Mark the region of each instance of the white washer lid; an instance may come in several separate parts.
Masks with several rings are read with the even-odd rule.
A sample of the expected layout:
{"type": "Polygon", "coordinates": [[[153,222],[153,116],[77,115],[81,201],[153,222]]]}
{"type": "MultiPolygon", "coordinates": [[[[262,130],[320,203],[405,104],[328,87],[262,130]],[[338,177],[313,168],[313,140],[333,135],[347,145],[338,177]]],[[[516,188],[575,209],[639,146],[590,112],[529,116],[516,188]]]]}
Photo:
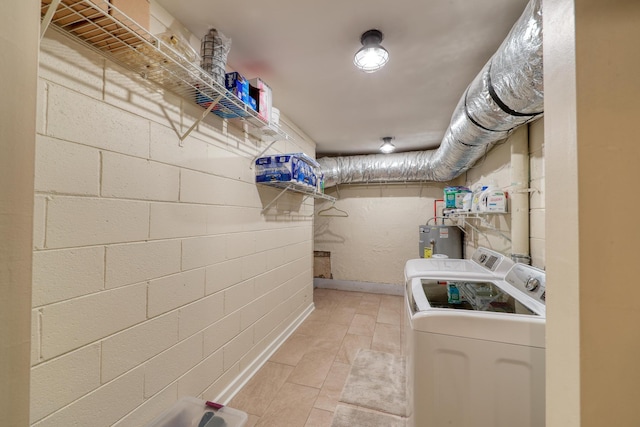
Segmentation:
{"type": "Polygon", "coordinates": [[[445,276],[453,278],[493,278],[495,274],[470,260],[462,259],[445,259],[421,258],[407,261],[405,265],[405,281],[418,277],[436,277],[445,276]]]}

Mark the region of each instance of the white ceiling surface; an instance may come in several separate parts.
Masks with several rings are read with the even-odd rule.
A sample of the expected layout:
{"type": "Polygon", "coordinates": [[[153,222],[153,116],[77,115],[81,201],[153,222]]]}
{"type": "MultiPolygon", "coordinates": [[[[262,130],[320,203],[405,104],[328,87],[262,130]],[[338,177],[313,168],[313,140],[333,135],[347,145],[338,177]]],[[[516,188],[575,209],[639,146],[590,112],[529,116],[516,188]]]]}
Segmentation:
{"type": "Polygon", "coordinates": [[[397,0],[391,1],[351,0],[327,0],[321,1],[287,0],[256,1],[252,0],[156,0],[196,36],[201,37],[212,27],[233,39],[227,65],[250,78],[259,76],[272,87],[274,104],[317,143],[317,154],[361,154],[378,152],[382,137],[392,136],[398,151],[429,149],[439,146],[454,109],[464,90],[501,43],[524,9],[528,0],[397,0]],[[390,60],[382,70],[370,75],[353,67],[353,56],[360,47],[360,35],[373,27],[384,32],[383,46],[390,52],[390,60]]]}

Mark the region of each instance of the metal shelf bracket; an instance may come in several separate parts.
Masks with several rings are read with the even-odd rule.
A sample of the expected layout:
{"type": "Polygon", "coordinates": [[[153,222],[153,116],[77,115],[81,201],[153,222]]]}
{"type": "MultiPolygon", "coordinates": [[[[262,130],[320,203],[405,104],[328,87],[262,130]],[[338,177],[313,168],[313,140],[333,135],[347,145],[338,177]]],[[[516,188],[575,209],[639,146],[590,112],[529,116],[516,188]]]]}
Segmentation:
{"type": "Polygon", "coordinates": [[[180,141],[179,146],[183,147],[184,141],[189,135],[199,124],[212,110],[222,97],[222,95],[220,95],[214,99],[206,110],[204,110],[200,118],[194,122],[190,128],[181,136],[179,136],[180,141]]]}
{"type": "Polygon", "coordinates": [[[52,0],[46,13],[41,22],[40,37],[41,41],[45,33],[48,28],[61,0],[52,0]]]}

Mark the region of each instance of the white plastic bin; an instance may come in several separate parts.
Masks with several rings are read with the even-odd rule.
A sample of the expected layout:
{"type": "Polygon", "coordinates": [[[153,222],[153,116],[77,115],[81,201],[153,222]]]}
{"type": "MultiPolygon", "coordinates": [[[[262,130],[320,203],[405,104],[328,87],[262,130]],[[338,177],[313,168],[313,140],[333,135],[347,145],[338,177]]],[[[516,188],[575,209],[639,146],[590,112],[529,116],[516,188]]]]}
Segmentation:
{"type": "Polygon", "coordinates": [[[208,427],[244,427],[248,420],[248,416],[245,412],[226,407],[216,410],[207,406],[205,401],[191,397],[184,397],[167,410],[154,419],[147,427],[198,427],[204,415],[208,412],[214,412],[216,419],[209,421],[208,427]],[[224,424],[220,419],[224,419],[224,424]]]}

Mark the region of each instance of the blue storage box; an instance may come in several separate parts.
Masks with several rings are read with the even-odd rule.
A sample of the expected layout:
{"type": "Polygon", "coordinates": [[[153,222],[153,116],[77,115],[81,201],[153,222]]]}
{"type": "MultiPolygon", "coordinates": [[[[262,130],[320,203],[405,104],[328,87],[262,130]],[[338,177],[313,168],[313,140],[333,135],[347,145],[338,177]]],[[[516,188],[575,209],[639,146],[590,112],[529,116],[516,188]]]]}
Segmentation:
{"type": "MultiPolygon", "coordinates": [[[[251,114],[246,110],[250,107],[238,102],[239,106],[233,102],[226,98],[221,98],[211,111],[220,117],[229,119],[246,117],[251,114]]],[[[217,94],[209,95],[210,89],[204,89],[206,90],[196,92],[196,102],[204,108],[208,108],[213,99],[217,98],[217,94]]]]}
{"type": "Polygon", "coordinates": [[[242,75],[237,72],[226,73],[225,80],[225,88],[235,95],[242,101],[246,104],[249,104],[249,82],[242,75]]]}

